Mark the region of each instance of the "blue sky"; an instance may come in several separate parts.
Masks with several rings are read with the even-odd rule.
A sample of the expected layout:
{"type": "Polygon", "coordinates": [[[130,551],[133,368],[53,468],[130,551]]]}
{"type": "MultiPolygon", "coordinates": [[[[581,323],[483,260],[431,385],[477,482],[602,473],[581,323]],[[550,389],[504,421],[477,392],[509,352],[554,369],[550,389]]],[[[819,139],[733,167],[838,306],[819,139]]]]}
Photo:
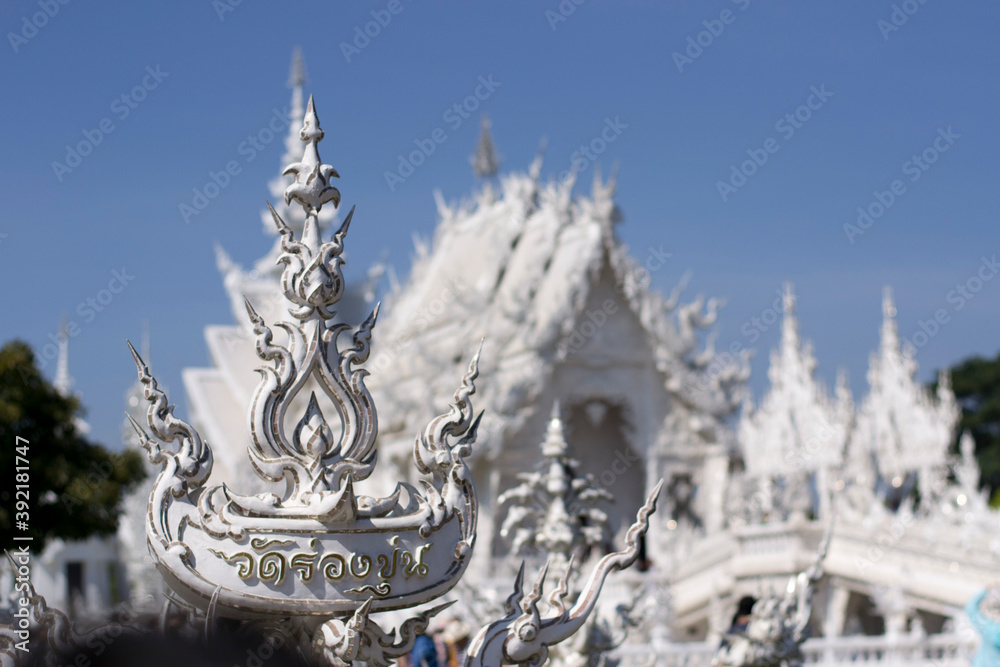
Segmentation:
{"type": "MultiPolygon", "coordinates": [[[[742,0],[691,2],[533,0],[500,3],[403,0],[388,2],[267,4],[232,0],[156,3],[5,2],[0,9],[2,107],[0,177],[4,205],[0,229],[0,341],[21,337],[41,350],[66,314],[80,328],[71,343],[72,370],[97,440],[117,446],[125,391],[136,376],[124,340],[141,338],[141,321],[150,320],[153,369],[185,413],[180,368],[207,364],[203,326],[232,321],[212,250],[216,240],[246,266],[271,247],[258,219],[283,150],[277,139],[248,154],[239,146],[288,104],[287,73],[292,47],[301,45],[326,136],[321,155],[339,170],[344,203],[359,208],[348,240],[349,276],[357,277],[384,251],[401,276],[409,270],[412,232],[430,235],[435,224],[434,187],[451,200],[467,194],[475,183],[467,163],[478,133],[478,113],[488,112],[505,169],[527,169],[542,136],[549,138],[544,173],[552,178],[569,168],[574,151],[598,137],[609,118],[624,127],[598,157],[605,171],[620,162],[618,201],[626,219],[618,231],[640,260],[661,247],[673,257],[653,277],[653,286],[666,291],[689,269],[693,275],[687,294],[725,297],[718,342],[757,348],[752,386],[758,396],[766,386],[767,351],[776,343],[778,326],[757,327],[786,279],[796,284],[802,333],[815,343],[820,376],[831,384],[839,366],[848,369],[857,397],[864,393],[868,354],[877,346],[882,286],[894,287],[904,337],[943,310],[947,319],[919,350],[922,378],[971,354],[996,355],[1000,289],[991,260],[1000,250],[997,220],[999,52],[994,38],[1000,7],[994,3],[933,0],[813,2],[742,0]],[[232,159],[240,172],[188,225],[178,208],[232,159]],[[447,137],[414,173],[390,191],[384,174],[439,127],[447,137]],[[475,91],[481,76],[498,84],[474,114],[458,123],[444,114],[475,91]],[[67,146],[90,141],[94,149],[67,172],[67,146]],[[878,215],[858,234],[845,232],[862,207],[878,215]],[[366,44],[355,37],[374,17],[386,22],[366,44]],[[110,287],[121,288],[99,312],[86,304],[110,287]],[[753,172],[742,182],[732,169],[753,172]]],[[[593,172],[588,166],[577,189],[588,192],[593,172]]]]}

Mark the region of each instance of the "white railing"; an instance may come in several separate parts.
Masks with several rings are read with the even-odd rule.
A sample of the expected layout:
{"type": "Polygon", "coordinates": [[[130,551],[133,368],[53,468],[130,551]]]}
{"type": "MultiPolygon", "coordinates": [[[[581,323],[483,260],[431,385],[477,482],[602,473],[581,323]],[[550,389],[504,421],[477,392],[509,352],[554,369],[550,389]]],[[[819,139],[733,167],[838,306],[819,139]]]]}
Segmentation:
{"type": "MultiPolygon", "coordinates": [[[[883,636],[872,637],[859,636],[828,639],[820,638],[809,640],[803,646],[804,664],[820,667],[835,667],[845,665],[878,665],[898,667],[969,667],[978,643],[971,635],[949,634],[921,638],[906,636],[891,640],[883,636]]],[[[715,652],[717,643],[693,642],[656,645],[625,645],[617,651],[624,667],[708,667],[715,652]]]]}

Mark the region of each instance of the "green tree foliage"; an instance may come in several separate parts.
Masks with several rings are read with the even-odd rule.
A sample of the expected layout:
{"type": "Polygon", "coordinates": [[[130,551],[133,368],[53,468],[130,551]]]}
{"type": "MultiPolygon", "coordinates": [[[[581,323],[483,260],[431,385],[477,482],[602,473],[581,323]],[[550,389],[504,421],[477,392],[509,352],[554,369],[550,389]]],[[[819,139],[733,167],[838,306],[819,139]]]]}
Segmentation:
{"type": "Polygon", "coordinates": [[[77,399],[63,396],[45,379],[36,365],[34,355],[28,344],[13,340],[0,348],[0,475],[4,476],[0,494],[0,532],[3,548],[14,548],[13,536],[32,536],[31,549],[37,553],[52,539],[82,540],[94,535],[103,536],[115,532],[124,494],[145,476],[141,455],[135,451],[112,452],[101,445],[87,440],[74,423],[82,409],[77,399]],[[27,481],[27,503],[21,506],[28,516],[18,514],[17,500],[25,500],[24,494],[16,495],[16,483],[27,481]],[[28,461],[27,476],[18,477],[17,466],[24,466],[24,458],[28,461]],[[25,519],[29,530],[23,530],[19,522],[25,519]]]}
{"type": "Polygon", "coordinates": [[[957,399],[962,408],[960,431],[968,430],[975,440],[977,457],[982,473],[982,484],[991,490],[994,505],[1000,504],[1000,354],[994,359],[988,359],[977,356],[964,360],[951,369],[953,389],[957,399]]]}

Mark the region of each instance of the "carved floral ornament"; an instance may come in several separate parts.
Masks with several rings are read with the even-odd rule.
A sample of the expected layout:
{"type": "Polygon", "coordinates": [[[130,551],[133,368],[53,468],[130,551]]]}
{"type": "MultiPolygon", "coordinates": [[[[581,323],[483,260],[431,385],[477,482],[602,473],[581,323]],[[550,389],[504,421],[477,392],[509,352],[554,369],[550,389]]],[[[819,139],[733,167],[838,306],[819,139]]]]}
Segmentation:
{"type": "MultiPolygon", "coordinates": [[[[307,215],[300,239],[273,208],[269,209],[281,236],[281,288],[289,319],[268,323],[246,302],[256,339],[260,379],[249,406],[249,458],[256,474],[276,488],[271,494],[241,495],[224,485],[207,486],[213,463],[212,449],[191,425],[175,417],[165,394],[130,344],[148,405],[147,429],[132,421],[152,461],[162,467],[152,490],[146,522],[150,552],[170,587],[182,600],[207,615],[252,620],[316,618],[315,651],[333,665],[361,659],[378,666],[405,652],[442,604],[404,623],[400,643],[367,618],[370,612],[413,607],[440,597],[458,583],[469,562],[476,537],[477,501],[467,462],[482,413],[475,417],[470,397],[475,391],[479,354],[474,355],[448,412],[433,419],[414,442],[414,464],[427,479],[421,491],[401,481],[390,496],[378,499],[355,493],[355,483],[367,479],[376,467],[377,412],[365,382],[369,346],[379,307],[357,328],[331,323],[344,290],[342,255],[353,208],[329,241],[321,242],[317,217],[323,205],[340,203],[340,192],[329,183],[338,173],[319,159],[318,144],[324,137],[311,96],[299,136],[305,145],[302,158],[284,171],[296,179],[284,192],[286,203],[301,204],[307,215]],[[341,335],[350,331],[350,345],[341,350],[341,335]],[[335,412],[339,425],[327,421],[335,412]]],[[[602,558],[575,607],[564,609],[565,584],[553,594],[550,619],[541,617],[537,605],[542,582],[525,598],[519,578],[505,618],[484,628],[470,653],[470,662],[500,666],[499,662],[535,662],[547,646],[572,634],[590,612],[607,574],[632,564],[656,501],[653,493],[628,534],[626,550],[602,558]]]]}
{"type": "Polygon", "coordinates": [[[470,400],[477,374],[478,353],[473,359],[448,413],[434,419],[416,440],[414,459],[419,471],[433,477],[422,492],[402,482],[388,498],[374,498],[356,494],[354,484],[371,476],[376,464],[377,414],[360,365],[366,361],[378,308],[355,330],[348,348],[341,350],[341,335],[351,327],[330,323],[344,290],[342,252],[353,209],[329,242],[320,241],[316,216],[324,203],[338,203],[341,195],[329,182],[338,173],[320,160],[317,145],[324,135],[311,98],[300,136],[306,147],[301,161],[285,169],[296,177],[285,193],[286,203],[299,202],[308,216],[299,240],[272,207],[272,214],[281,236],[282,289],[290,319],[269,324],[246,302],[263,368],[250,405],[250,461],[257,475],[280,490],[253,496],[240,495],[226,486],[205,486],[212,469],[212,450],[192,426],[176,418],[146,365],[132,349],[149,405],[147,420],[151,435],[134,423],[153,461],[163,466],[153,489],[146,523],[151,552],[174,591],[187,602],[204,611],[214,597],[216,615],[239,618],[267,617],[274,614],[327,616],[355,612],[364,601],[374,611],[413,606],[436,598],[454,586],[467,565],[474,544],[477,513],[475,493],[465,461],[477,428],[470,400]],[[302,414],[290,414],[295,397],[314,385],[302,414]],[[336,412],[340,425],[332,428],[326,416],[336,412]],[[176,451],[161,447],[160,441],[180,443],[176,451]],[[281,329],[285,343],[276,343],[273,328],[281,329]]]}

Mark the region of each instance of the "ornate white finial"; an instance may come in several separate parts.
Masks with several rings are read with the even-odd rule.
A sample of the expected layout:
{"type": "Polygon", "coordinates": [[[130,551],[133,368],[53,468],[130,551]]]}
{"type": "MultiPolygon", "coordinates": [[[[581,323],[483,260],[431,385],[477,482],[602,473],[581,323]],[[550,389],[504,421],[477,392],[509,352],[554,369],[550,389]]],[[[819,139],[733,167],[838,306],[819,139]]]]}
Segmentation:
{"type": "Polygon", "coordinates": [[[524,554],[545,553],[554,557],[554,569],[560,572],[566,568],[571,556],[581,557],[588,549],[602,544],[607,530],[607,514],[597,506],[600,501],[613,502],[614,497],[598,485],[592,475],[578,474],[579,463],[568,456],[568,446],[565,440],[559,406],[556,401],[549,421],[545,440],[541,448],[544,459],[536,470],[523,475],[521,484],[502,493],[498,499],[498,506],[508,505],[508,513],[501,527],[501,536],[512,540],[512,552],[524,554]]]}
{"type": "Polygon", "coordinates": [[[320,127],[312,96],[310,95],[300,135],[301,140],[306,143],[301,161],[288,166],[282,174],[295,174],[295,181],[285,189],[284,196],[286,204],[290,204],[293,199],[302,205],[308,215],[317,214],[324,204],[332,201],[336,208],[340,204],[340,192],[328,183],[331,177],[339,178],[339,174],[331,165],[323,164],[318,151],[318,143],[324,138],[324,132],[320,127]]]}
{"type": "Polygon", "coordinates": [[[171,416],[167,398],[133,349],[148,408],[146,421],[155,439],[134,424],[151,460],[163,466],[152,491],[147,526],[151,554],[177,594],[192,606],[231,618],[310,616],[339,617],[342,623],[335,627],[354,635],[334,653],[376,664],[372,645],[357,642],[368,609],[374,612],[423,604],[445,593],[457,583],[470,559],[475,538],[478,505],[465,458],[471,453],[479,421],[470,405],[480,357],[474,356],[449,412],[434,419],[417,439],[413,461],[420,472],[430,477],[422,491],[402,483],[391,496],[378,498],[356,494],[354,485],[370,476],[376,467],[377,410],[364,382],[371,337],[379,306],[356,328],[330,321],[344,292],[342,252],[353,209],[329,242],[320,242],[316,215],[325,202],[339,203],[340,193],[327,182],[336,170],[322,163],[316,146],[323,135],[311,97],[299,137],[306,145],[302,160],[285,169],[296,176],[284,196],[301,204],[307,214],[300,238],[272,207],[269,211],[280,233],[281,288],[291,319],[271,323],[245,302],[256,338],[260,380],[249,405],[249,458],[258,477],[275,485],[274,493],[244,496],[225,486],[205,486],[212,467],[211,449],[194,427],[171,416]],[[158,442],[181,442],[179,447],[161,447],[158,442]]]}

